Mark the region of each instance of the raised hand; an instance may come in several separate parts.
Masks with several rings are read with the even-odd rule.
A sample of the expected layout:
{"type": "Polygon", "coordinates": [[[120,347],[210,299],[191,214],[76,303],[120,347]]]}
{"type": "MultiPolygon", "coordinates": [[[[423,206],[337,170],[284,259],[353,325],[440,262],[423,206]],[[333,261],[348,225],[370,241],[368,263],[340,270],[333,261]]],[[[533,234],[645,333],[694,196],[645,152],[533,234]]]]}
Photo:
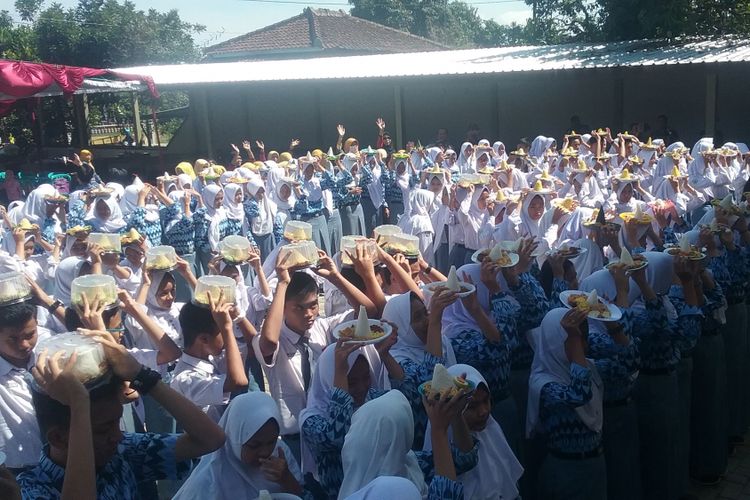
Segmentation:
{"type": "Polygon", "coordinates": [[[381,132],[384,131],[385,131],[386,125],[386,124],[383,118],[382,117],[378,117],[376,121],[376,124],[378,128],[381,132]]]}
{"type": "Polygon", "coordinates": [[[346,132],[344,125],[340,124],[337,125],[337,130],[339,137],[341,137],[343,138],[346,132]]]}

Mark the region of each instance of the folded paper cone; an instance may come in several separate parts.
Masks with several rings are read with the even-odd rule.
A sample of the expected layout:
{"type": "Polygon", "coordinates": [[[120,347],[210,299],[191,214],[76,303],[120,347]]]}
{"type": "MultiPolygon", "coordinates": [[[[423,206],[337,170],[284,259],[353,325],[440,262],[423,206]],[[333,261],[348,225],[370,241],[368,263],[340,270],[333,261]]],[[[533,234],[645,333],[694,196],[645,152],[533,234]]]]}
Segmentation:
{"type": "Polygon", "coordinates": [[[688,237],[684,234],[680,239],[679,245],[681,252],[686,253],[690,252],[691,246],[688,237]]]}
{"type": "Polygon", "coordinates": [[[588,295],[587,297],[587,301],[588,305],[593,306],[597,304],[598,302],[598,298],[596,289],[593,289],[588,295]]]}
{"type": "Polygon", "coordinates": [[[435,366],[431,383],[431,391],[435,392],[439,392],[452,389],[454,386],[454,377],[450,375],[445,366],[438,363],[435,366]]]}
{"type": "Polygon", "coordinates": [[[357,337],[363,338],[368,336],[370,331],[366,308],[360,305],[360,307],[356,326],[354,336],[357,337]]]}
{"type": "Polygon", "coordinates": [[[630,266],[634,265],[634,261],[630,253],[627,249],[623,247],[622,250],[620,259],[620,263],[630,266]]]}
{"type": "Polygon", "coordinates": [[[447,279],[447,288],[452,291],[457,292],[459,291],[459,287],[456,270],[455,266],[451,266],[447,279]]]}

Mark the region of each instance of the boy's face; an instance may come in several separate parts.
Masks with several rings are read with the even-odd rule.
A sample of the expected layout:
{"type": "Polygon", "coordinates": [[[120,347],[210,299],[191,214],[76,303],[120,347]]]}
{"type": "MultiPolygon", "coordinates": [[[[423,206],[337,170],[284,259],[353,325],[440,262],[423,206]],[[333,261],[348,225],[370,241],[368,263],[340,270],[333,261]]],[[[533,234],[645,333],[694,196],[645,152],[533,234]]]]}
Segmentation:
{"type": "Polygon", "coordinates": [[[285,302],[284,314],[286,325],[295,332],[304,332],[312,327],[319,314],[319,307],[317,294],[311,293],[304,296],[293,298],[285,302]]]}
{"type": "Polygon", "coordinates": [[[37,332],[37,322],[35,318],[31,318],[20,328],[0,327],[0,355],[14,365],[24,367],[26,366],[36,344],[38,339],[37,332]]]}
{"type": "Polygon", "coordinates": [[[224,341],[221,333],[218,333],[214,335],[206,335],[206,346],[208,353],[213,356],[219,356],[224,348],[224,341]]]}
{"type": "Polygon", "coordinates": [[[95,460],[95,464],[97,468],[104,466],[117,451],[117,447],[122,438],[122,434],[120,428],[120,420],[123,412],[121,403],[118,398],[114,396],[95,401],[91,403],[91,410],[92,430],[95,460]]]}

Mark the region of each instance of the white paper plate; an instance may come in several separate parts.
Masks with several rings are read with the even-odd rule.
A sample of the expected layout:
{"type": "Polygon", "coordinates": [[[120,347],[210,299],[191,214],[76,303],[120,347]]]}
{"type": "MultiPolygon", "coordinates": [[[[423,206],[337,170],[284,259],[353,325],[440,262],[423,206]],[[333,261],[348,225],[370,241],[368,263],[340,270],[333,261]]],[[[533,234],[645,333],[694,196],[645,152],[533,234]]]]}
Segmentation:
{"type": "MultiPolygon", "coordinates": [[[[270,496],[272,500],[302,500],[301,497],[296,496],[296,495],[285,493],[270,493],[270,496]]],[[[254,500],[257,500],[261,497],[256,497],[256,499],[254,500]]]]}
{"type": "MultiPolygon", "coordinates": [[[[460,292],[457,294],[459,298],[463,298],[470,295],[476,291],[476,287],[472,284],[463,281],[459,281],[459,286],[469,289],[464,292],[460,292]]],[[[434,290],[439,287],[444,287],[448,284],[445,280],[440,282],[435,282],[423,285],[422,290],[427,292],[430,294],[434,294],[434,290]]]]}
{"type": "MultiPolygon", "coordinates": [[[[509,252],[509,256],[511,260],[511,263],[507,265],[501,266],[499,267],[512,267],[516,265],[520,259],[519,255],[513,252],[509,252]]],[[[479,261],[479,257],[480,253],[488,251],[487,249],[480,249],[473,254],[471,258],[472,262],[479,264],[481,264],[481,261],[479,261]]]]}
{"type": "MultiPolygon", "coordinates": [[[[368,321],[371,326],[378,326],[383,329],[385,333],[380,337],[374,339],[362,340],[348,340],[344,342],[348,344],[353,343],[364,345],[378,343],[392,334],[392,328],[390,324],[373,319],[369,319],[368,321]]],[[[356,319],[350,321],[342,322],[333,329],[332,334],[337,341],[340,337],[340,331],[351,326],[356,327],[357,321],[356,319]]]]}
{"type": "MultiPolygon", "coordinates": [[[[576,248],[579,250],[577,254],[571,255],[566,255],[565,258],[569,260],[574,259],[583,255],[589,250],[587,248],[577,247],[568,247],[571,248],[576,248]]],[[[546,255],[550,256],[551,255],[559,253],[557,249],[553,249],[546,252],[546,255]]]]}
{"type": "MultiPolygon", "coordinates": [[[[670,253],[670,250],[677,249],[679,252],[679,247],[675,245],[665,245],[665,249],[662,252],[666,254],[675,257],[679,256],[678,255],[670,253]]],[[[699,261],[704,259],[706,256],[706,254],[702,252],[700,257],[690,257],[689,260],[699,261]]]]}
{"type": "MultiPolygon", "coordinates": [[[[614,322],[619,321],[622,317],[622,312],[617,306],[608,302],[600,297],[599,299],[600,303],[605,304],[609,310],[611,316],[607,318],[598,317],[589,313],[588,318],[605,322],[614,322]]],[[[559,297],[561,302],[566,308],[571,309],[571,307],[568,302],[568,298],[573,295],[587,295],[586,292],[582,292],[578,290],[567,290],[560,293],[559,297]]]]}
{"type": "MultiPolygon", "coordinates": [[[[641,265],[632,268],[627,270],[626,273],[630,274],[631,273],[639,270],[644,268],[648,266],[648,261],[644,260],[641,265]]],[[[609,269],[619,263],[619,261],[615,261],[610,263],[605,266],[606,269],[609,269]]]]}

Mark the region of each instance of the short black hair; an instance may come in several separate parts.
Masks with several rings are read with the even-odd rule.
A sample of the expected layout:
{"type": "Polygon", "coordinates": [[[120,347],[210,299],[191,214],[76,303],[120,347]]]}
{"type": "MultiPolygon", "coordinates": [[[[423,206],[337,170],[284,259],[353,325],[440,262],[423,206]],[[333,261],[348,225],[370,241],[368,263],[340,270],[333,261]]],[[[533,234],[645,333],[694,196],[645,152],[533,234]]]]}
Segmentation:
{"type": "Polygon", "coordinates": [[[181,309],[179,315],[179,322],[181,327],[185,349],[190,347],[201,334],[218,335],[219,329],[211,313],[210,309],[195,304],[191,302],[187,302],[181,309]]]}
{"type": "MultiPolygon", "coordinates": [[[[74,331],[80,328],[86,328],[86,327],[81,320],[78,311],[72,307],[66,307],[64,317],[65,326],[68,331],[74,331]]],[[[105,325],[119,312],[119,307],[113,307],[103,311],[102,315],[105,325]]]]}
{"type": "MultiPolygon", "coordinates": [[[[68,429],[70,424],[70,408],[40,391],[36,385],[32,383],[32,400],[36,415],[37,420],[42,438],[46,441],[46,436],[50,428],[54,426],[59,426],[68,429]]],[[[104,399],[112,397],[119,398],[119,392],[122,388],[124,382],[119,378],[113,375],[110,380],[101,385],[89,390],[89,398],[91,403],[104,399]]]]}
{"type": "Polygon", "coordinates": [[[301,297],[304,297],[311,294],[317,294],[318,288],[317,282],[313,277],[306,273],[301,271],[298,271],[292,274],[290,282],[285,293],[285,301],[301,297]]]}
{"type": "Polygon", "coordinates": [[[364,281],[360,275],[356,271],[353,267],[342,267],[341,271],[341,275],[348,281],[356,288],[366,294],[366,289],[364,281]]]}
{"type": "Polygon", "coordinates": [[[37,310],[35,305],[30,300],[19,303],[0,307],[0,330],[7,329],[21,329],[31,318],[36,319],[37,310]]]}

